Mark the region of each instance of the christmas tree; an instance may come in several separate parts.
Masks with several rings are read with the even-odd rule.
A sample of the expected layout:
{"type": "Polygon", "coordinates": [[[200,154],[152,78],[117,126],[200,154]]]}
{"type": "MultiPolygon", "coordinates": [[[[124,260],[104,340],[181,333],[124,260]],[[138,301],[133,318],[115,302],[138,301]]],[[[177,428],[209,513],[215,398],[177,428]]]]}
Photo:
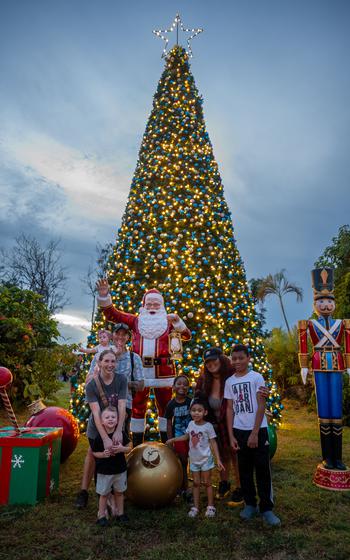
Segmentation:
{"type": "MultiPolygon", "coordinates": [[[[264,376],[271,391],[268,407],[275,423],[279,424],[282,406],[263,347],[259,324],[247,283],[244,267],[235,243],[231,214],[226,203],[221,179],[203,116],[202,99],[197,90],[185,50],[177,44],[167,55],[165,67],[154,97],[153,107],[143,138],[125,212],[109,264],[108,275],[113,303],[124,311],[137,313],[145,290],[154,287],[162,292],[169,313],[177,312],[192,332],[192,340],[184,345],[183,360],[177,369],[186,374],[194,381],[202,361],[203,350],[212,346],[220,346],[227,354],[235,343],[243,343],[249,346],[253,368],[264,376]]],[[[95,321],[89,343],[96,344],[96,331],[105,323],[99,314],[95,321]]]]}

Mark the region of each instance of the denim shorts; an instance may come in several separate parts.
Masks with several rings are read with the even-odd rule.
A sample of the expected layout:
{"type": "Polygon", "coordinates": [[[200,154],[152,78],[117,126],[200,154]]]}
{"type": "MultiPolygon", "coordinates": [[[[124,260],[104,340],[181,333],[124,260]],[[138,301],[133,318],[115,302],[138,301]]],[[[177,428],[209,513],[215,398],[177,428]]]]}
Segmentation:
{"type": "Polygon", "coordinates": [[[208,471],[214,468],[215,466],[214,459],[212,455],[211,455],[204,464],[200,464],[200,465],[190,462],[190,470],[193,472],[203,472],[208,471]]]}

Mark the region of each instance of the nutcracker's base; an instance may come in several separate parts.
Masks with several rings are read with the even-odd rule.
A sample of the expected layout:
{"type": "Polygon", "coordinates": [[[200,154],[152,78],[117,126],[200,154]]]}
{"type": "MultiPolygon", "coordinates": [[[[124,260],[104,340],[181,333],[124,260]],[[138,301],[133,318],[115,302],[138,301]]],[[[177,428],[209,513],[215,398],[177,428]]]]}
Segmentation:
{"type": "Polygon", "coordinates": [[[313,483],[317,486],[324,489],[335,491],[350,491],[350,469],[348,468],[345,470],[335,470],[327,469],[321,464],[319,464],[316,469],[313,479],[313,483]]]}

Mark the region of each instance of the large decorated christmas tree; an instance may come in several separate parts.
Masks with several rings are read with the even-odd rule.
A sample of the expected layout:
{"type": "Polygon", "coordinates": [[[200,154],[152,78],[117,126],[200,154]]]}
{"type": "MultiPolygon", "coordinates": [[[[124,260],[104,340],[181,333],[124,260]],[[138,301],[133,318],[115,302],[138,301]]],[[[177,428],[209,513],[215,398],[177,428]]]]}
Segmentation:
{"type": "MultiPolygon", "coordinates": [[[[246,343],[251,350],[253,368],[263,374],[272,392],[268,404],[275,423],[279,423],[282,406],[263,347],[259,324],[247,283],[244,266],[235,243],[231,214],[226,203],[222,183],[203,115],[203,101],[197,90],[186,51],[177,44],[166,57],[166,64],[154,97],[153,106],[143,138],[126,208],[109,263],[108,275],[113,303],[124,311],[137,313],[145,290],[155,287],[162,292],[169,313],[177,312],[192,332],[192,340],[184,345],[183,361],[177,367],[194,381],[202,362],[203,351],[209,346],[221,346],[227,354],[235,343],[246,343]]],[[[89,341],[89,345],[96,345],[96,330],[104,324],[104,319],[97,314],[89,341]]],[[[83,413],[76,404],[72,410],[82,420],[83,413]]]]}

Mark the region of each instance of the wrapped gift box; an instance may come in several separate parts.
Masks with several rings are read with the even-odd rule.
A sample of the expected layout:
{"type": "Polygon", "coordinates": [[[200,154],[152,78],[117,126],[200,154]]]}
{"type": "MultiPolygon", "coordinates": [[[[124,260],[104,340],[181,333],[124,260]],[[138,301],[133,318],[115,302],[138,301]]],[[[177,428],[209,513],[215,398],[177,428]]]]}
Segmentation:
{"type": "Polygon", "coordinates": [[[59,487],[59,475],[62,428],[21,428],[21,433],[17,435],[12,427],[0,428],[0,504],[34,504],[43,499],[59,487]]]}

